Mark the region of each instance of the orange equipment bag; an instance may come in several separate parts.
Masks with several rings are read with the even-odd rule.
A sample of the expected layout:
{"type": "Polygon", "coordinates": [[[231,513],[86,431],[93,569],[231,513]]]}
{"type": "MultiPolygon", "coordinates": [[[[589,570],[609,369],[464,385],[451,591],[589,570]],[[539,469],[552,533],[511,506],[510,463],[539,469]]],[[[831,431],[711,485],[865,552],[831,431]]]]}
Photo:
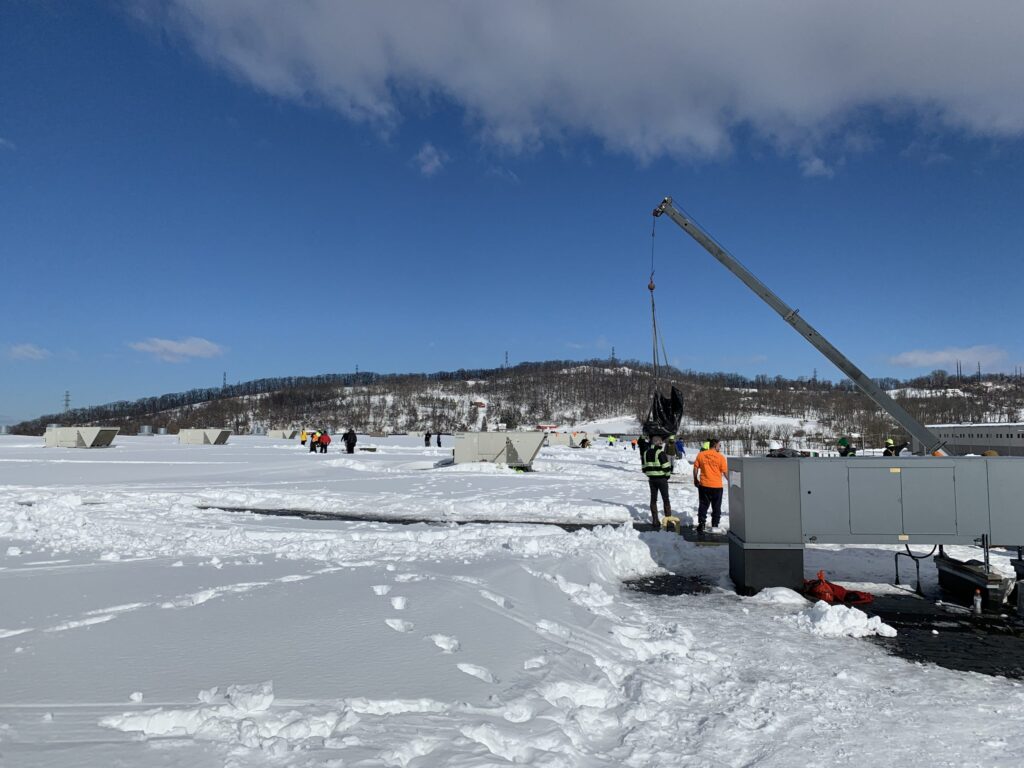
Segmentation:
{"type": "Polygon", "coordinates": [[[825,579],[823,570],[819,570],[816,579],[810,580],[804,580],[803,594],[810,599],[823,600],[830,604],[861,605],[873,602],[873,597],[870,593],[847,589],[837,584],[830,583],[825,579]]]}

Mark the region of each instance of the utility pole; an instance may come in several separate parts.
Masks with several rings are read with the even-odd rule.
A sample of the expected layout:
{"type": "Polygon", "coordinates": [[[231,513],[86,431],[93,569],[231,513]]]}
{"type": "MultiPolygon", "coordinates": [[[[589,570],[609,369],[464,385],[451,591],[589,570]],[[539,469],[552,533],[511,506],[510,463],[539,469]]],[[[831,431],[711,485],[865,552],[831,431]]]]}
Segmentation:
{"type": "Polygon", "coordinates": [[[613,364],[614,364],[616,360],[616,355],[615,348],[613,345],[611,348],[611,360],[613,364]]]}
{"type": "Polygon", "coordinates": [[[509,364],[508,355],[508,351],[506,350],[504,354],[504,368],[508,368],[509,364]]]}
{"type": "Polygon", "coordinates": [[[223,372],[222,385],[222,389],[226,389],[226,372],[227,371],[223,372]]]}

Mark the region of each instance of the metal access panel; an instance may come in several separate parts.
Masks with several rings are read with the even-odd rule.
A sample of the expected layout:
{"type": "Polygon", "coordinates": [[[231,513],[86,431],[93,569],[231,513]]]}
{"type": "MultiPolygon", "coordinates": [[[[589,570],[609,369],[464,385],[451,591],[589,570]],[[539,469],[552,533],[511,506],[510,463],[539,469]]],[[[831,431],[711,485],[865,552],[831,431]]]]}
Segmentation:
{"type": "Polygon", "coordinates": [[[845,459],[822,459],[800,462],[800,500],[804,534],[823,541],[835,536],[848,536],[850,532],[850,495],[845,491],[849,477],[849,461],[845,459]]]}
{"type": "Polygon", "coordinates": [[[915,466],[900,467],[903,531],[913,532],[915,536],[945,534],[954,536],[957,532],[957,510],[955,488],[955,464],[933,459],[915,466]]]}
{"type": "Polygon", "coordinates": [[[1018,546],[1024,544],[1024,472],[1021,467],[1024,460],[1015,458],[991,458],[985,460],[988,478],[991,543],[995,545],[1018,546]]]}
{"type": "Polygon", "coordinates": [[[901,486],[899,468],[886,467],[850,466],[848,470],[848,491],[850,502],[850,532],[856,534],[903,534],[901,486]]]}

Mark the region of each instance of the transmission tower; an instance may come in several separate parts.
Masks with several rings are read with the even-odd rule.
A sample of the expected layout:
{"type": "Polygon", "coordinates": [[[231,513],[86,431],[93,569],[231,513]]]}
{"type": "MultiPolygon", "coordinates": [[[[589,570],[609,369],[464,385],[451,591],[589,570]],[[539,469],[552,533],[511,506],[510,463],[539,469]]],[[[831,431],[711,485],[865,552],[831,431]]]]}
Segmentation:
{"type": "Polygon", "coordinates": [[[64,412],[66,413],[70,411],[70,393],[67,389],[64,394],[64,412]]]}

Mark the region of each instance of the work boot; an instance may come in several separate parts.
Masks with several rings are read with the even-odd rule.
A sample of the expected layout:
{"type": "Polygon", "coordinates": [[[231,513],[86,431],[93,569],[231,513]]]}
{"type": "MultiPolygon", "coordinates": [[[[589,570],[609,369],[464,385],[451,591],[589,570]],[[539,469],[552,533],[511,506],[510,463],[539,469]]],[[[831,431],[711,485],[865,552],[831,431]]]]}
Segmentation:
{"type": "Polygon", "coordinates": [[[652,522],[655,529],[658,529],[660,524],[656,505],[652,505],[650,510],[652,518],[652,522]]]}

